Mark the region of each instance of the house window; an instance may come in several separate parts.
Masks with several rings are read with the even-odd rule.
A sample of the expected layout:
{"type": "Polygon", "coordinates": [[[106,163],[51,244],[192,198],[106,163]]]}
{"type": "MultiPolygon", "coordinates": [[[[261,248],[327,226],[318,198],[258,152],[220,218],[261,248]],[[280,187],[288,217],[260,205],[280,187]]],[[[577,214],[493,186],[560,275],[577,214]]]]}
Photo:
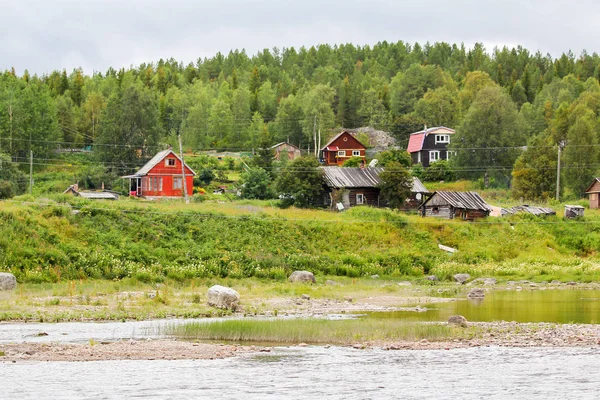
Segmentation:
{"type": "Polygon", "coordinates": [[[364,204],[364,195],[362,193],[358,193],[357,195],[356,193],[356,204],[364,204]]]}
{"type": "Polygon", "coordinates": [[[417,155],[417,163],[421,163],[422,162],[421,159],[421,152],[418,152],[417,155]]]}
{"type": "Polygon", "coordinates": [[[153,187],[152,182],[153,184],[153,179],[154,178],[150,177],[148,179],[148,190],[151,191],[153,190],[153,187]]]}
{"type": "Polygon", "coordinates": [[[173,189],[182,189],[182,177],[173,177],[173,189]]]}
{"type": "Polygon", "coordinates": [[[352,152],[352,156],[361,156],[360,151],[361,150],[353,150],[352,152]]]}
{"type": "Polygon", "coordinates": [[[435,142],[436,144],[441,143],[449,143],[450,141],[450,136],[448,135],[435,135],[435,142]]]}
{"type": "Polygon", "coordinates": [[[158,179],[158,191],[161,192],[162,192],[163,188],[163,179],[164,178],[160,177],[158,179]]]}
{"type": "Polygon", "coordinates": [[[456,156],[456,151],[447,151],[447,154],[446,159],[449,160],[452,158],[456,156]]]}
{"type": "Polygon", "coordinates": [[[440,160],[440,151],[430,151],[429,154],[429,159],[430,163],[440,160]]]}
{"type": "Polygon", "coordinates": [[[176,162],[174,158],[167,158],[165,161],[165,166],[170,167],[175,167],[175,162],[176,162]]]}
{"type": "Polygon", "coordinates": [[[337,156],[340,157],[346,157],[346,151],[344,150],[340,150],[337,152],[337,156]]]}

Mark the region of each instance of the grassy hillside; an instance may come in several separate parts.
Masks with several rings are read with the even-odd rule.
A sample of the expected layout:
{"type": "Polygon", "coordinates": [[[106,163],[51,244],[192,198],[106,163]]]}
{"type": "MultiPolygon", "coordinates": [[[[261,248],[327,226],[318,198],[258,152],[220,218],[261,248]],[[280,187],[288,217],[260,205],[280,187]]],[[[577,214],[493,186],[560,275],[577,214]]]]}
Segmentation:
{"type": "Polygon", "coordinates": [[[12,271],[21,282],[52,281],[90,277],[112,279],[131,277],[147,282],[160,281],[166,277],[181,280],[193,277],[251,277],[283,279],[294,269],[308,269],[318,274],[356,276],[372,275],[421,277],[425,274],[435,274],[444,280],[458,272],[467,272],[475,276],[484,275],[546,279],[562,278],[596,281],[600,276],[597,253],[600,248],[600,213],[588,209],[585,220],[565,221],[560,217],[540,219],[529,216],[516,216],[505,219],[489,219],[474,223],[428,219],[381,209],[355,208],[342,213],[313,210],[280,209],[263,202],[207,203],[186,205],[180,202],[152,203],[132,200],[104,203],[57,195],[52,199],[27,202],[28,198],[0,202],[0,269],[12,271]],[[459,249],[455,255],[449,255],[437,248],[438,243],[459,249]]]}

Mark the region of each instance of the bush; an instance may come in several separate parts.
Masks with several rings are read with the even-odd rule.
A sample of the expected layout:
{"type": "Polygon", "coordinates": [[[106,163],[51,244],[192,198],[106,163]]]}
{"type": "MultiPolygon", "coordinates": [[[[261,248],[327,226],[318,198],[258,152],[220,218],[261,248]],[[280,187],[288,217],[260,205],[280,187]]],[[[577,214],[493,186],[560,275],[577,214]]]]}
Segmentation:
{"type": "Polygon", "coordinates": [[[342,167],[351,167],[355,168],[361,166],[362,163],[363,165],[363,158],[356,156],[354,156],[344,161],[342,167]]]}
{"type": "Polygon", "coordinates": [[[12,198],[15,194],[13,188],[13,186],[11,182],[5,180],[1,180],[0,183],[0,199],[5,199],[12,198]]]}
{"type": "Polygon", "coordinates": [[[268,172],[261,168],[252,168],[245,172],[241,176],[243,184],[241,188],[241,197],[245,199],[268,199],[273,197],[271,186],[271,178],[268,172]]]}
{"type": "Polygon", "coordinates": [[[451,181],[455,179],[454,173],[447,160],[440,160],[431,164],[422,174],[422,178],[426,181],[451,181]]]}

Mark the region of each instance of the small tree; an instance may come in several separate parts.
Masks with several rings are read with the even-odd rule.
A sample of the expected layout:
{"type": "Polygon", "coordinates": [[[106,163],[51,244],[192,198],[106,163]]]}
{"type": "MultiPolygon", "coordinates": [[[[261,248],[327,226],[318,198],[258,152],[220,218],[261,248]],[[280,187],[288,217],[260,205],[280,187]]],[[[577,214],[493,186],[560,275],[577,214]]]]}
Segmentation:
{"type": "Polygon", "coordinates": [[[344,161],[342,167],[354,167],[354,168],[358,167],[363,163],[363,159],[362,158],[357,156],[354,156],[344,161]]]}
{"type": "Polygon", "coordinates": [[[258,168],[251,168],[243,173],[241,177],[242,181],[241,192],[241,197],[245,199],[268,199],[273,197],[273,193],[271,186],[272,181],[270,175],[264,169],[258,168]]]}
{"type": "Polygon", "coordinates": [[[10,156],[0,152],[0,199],[13,197],[15,195],[21,194],[25,192],[27,183],[27,178],[25,174],[18,169],[17,164],[13,163],[10,156]]]}
{"type": "Polygon", "coordinates": [[[440,160],[431,164],[428,168],[424,170],[422,174],[422,178],[426,181],[450,181],[454,180],[454,172],[451,167],[448,161],[444,160],[440,160]]]}
{"type": "Polygon", "coordinates": [[[282,197],[289,199],[290,203],[298,207],[307,207],[315,203],[317,198],[322,197],[324,184],[322,171],[318,168],[319,164],[315,158],[308,156],[295,159],[284,167],[281,171],[275,185],[277,193],[282,197]]]}
{"type": "Polygon", "coordinates": [[[208,185],[215,179],[215,175],[212,169],[207,168],[203,168],[199,173],[197,177],[197,180],[199,184],[204,185],[208,185]]]}
{"type": "Polygon", "coordinates": [[[396,150],[392,149],[392,150],[383,151],[377,155],[378,162],[378,166],[385,167],[389,163],[394,162],[399,162],[402,166],[406,167],[410,167],[412,162],[410,154],[404,150],[396,150]]]}
{"type": "Polygon", "coordinates": [[[386,167],[384,171],[380,173],[380,183],[379,187],[383,198],[386,199],[389,205],[394,208],[400,208],[404,203],[405,199],[410,196],[412,185],[412,178],[408,170],[398,162],[391,162],[386,167]]]}

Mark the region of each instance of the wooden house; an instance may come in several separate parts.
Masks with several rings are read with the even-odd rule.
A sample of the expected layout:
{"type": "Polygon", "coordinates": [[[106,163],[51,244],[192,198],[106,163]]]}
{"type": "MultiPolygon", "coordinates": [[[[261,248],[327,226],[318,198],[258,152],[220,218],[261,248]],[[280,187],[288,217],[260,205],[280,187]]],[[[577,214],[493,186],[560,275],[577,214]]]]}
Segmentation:
{"type": "Polygon", "coordinates": [[[340,166],[347,160],[353,157],[361,157],[364,164],[366,161],[366,147],[352,135],[348,131],[343,131],[332,138],[321,150],[321,161],[327,166],[340,166]]]}
{"type": "Polygon", "coordinates": [[[277,160],[287,159],[287,160],[291,161],[297,158],[301,157],[301,149],[293,144],[286,142],[282,142],[270,147],[275,152],[274,157],[277,160]]]}
{"type": "MultiPolygon", "coordinates": [[[[379,185],[381,181],[379,175],[385,168],[348,168],[333,166],[326,167],[322,167],[326,189],[326,197],[324,200],[324,204],[331,207],[335,207],[337,203],[341,203],[346,208],[359,205],[380,206],[388,205],[386,201],[380,197],[380,190],[379,185]],[[336,196],[342,196],[337,199],[336,196]]],[[[410,206],[417,199],[429,193],[418,178],[414,177],[411,192],[411,196],[407,201],[407,206],[410,206]]]]}
{"type": "Polygon", "coordinates": [[[588,188],[585,193],[589,195],[589,208],[592,209],[596,209],[600,208],[600,178],[595,178],[594,180],[588,188]]]}
{"type": "MultiPolygon", "coordinates": [[[[182,162],[181,158],[170,149],[158,153],[139,170],[135,174],[122,177],[130,180],[130,194],[134,196],[150,198],[166,198],[183,197],[183,186],[182,162]]],[[[193,177],[197,174],[185,164],[185,177],[188,195],[192,195],[193,191],[193,177]]]]}
{"type": "Polygon", "coordinates": [[[487,217],[493,209],[475,192],[460,192],[436,191],[433,195],[424,202],[420,207],[422,216],[445,218],[450,219],[459,218],[465,220],[472,220],[479,218],[487,217]]]}
{"type": "Polygon", "coordinates": [[[455,133],[454,129],[441,126],[440,127],[426,128],[423,130],[410,134],[407,150],[411,155],[412,163],[415,164],[421,163],[424,167],[428,167],[433,163],[439,160],[449,160],[453,153],[447,150],[451,137],[455,133]]]}

